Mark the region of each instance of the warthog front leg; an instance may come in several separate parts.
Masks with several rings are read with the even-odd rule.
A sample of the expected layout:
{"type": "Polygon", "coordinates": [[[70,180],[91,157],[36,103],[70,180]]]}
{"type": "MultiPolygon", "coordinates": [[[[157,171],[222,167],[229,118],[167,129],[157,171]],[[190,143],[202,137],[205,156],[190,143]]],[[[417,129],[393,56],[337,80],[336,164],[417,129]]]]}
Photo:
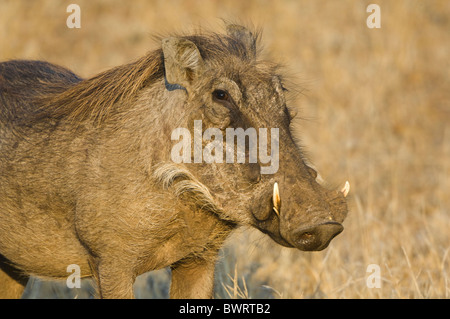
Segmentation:
{"type": "Polygon", "coordinates": [[[213,298],[214,273],[215,265],[215,258],[211,259],[193,258],[194,259],[184,260],[172,266],[172,279],[170,291],[170,298],[177,299],[209,299],[213,298]]]}
{"type": "Polygon", "coordinates": [[[126,266],[117,264],[118,259],[114,260],[103,259],[93,262],[91,260],[91,268],[98,287],[98,297],[105,299],[133,299],[134,297],[133,286],[135,278],[131,270],[129,272],[126,266]]]}

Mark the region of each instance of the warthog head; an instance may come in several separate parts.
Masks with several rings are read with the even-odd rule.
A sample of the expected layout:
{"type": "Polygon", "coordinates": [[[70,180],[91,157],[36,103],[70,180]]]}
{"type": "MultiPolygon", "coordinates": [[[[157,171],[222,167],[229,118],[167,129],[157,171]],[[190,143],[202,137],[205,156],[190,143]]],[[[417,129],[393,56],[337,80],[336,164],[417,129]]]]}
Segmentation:
{"type": "Polygon", "coordinates": [[[258,59],[257,36],[244,27],[229,24],[226,35],[200,35],[164,38],[162,44],[167,95],[176,94],[183,102],[174,121],[185,131],[172,132],[172,140],[179,140],[172,150],[185,169],[183,174],[176,170],[171,177],[175,188],[177,178],[185,183],[179,183],[179,194],[191,190],[196,200],[222,218],[237,224],[254,226],[282,245],[308,251],[325,249],[336,235],[343,231],[342,223],[347,213],[346,196],[349,190],[348,182],[340,191],[329,191],[317,183],[317,172],[306,164],[290,128],[292,118],[285,99],[285,89],[278,65],[258,59]],[[244,133],[244,147],[230,135],[244,133]],[[186,136],[183,132],[189,132],[192,138],[186,136]]]}

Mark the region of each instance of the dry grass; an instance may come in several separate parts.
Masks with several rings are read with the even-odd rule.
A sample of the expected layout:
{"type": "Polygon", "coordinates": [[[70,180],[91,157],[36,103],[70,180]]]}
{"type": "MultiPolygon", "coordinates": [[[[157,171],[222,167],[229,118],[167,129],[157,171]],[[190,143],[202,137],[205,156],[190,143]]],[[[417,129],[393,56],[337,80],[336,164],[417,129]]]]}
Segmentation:
{"type": "MultiPolygon", "coordinates": [[[[348,179],[352,185],[350,203],[351,211],[344,225],[346,230],[323,252],[305,253],[279,247],[256,231],[244,230],[231,239],[224,253],[218,277],[226,291],[218,292],[218,297],[244,297],[324,298],[450,298],[450,179],[450,32],[450,3],[446,1],[377,1],[382,11],[382,29],[367,29],[365,22],[367,15],[365,7],[373,1],[335,1],[331,0],[287,1],[142,1],[74,1],[82,7],[82,27],[79,31],[66,29],[65,1],[49,1],[1,0],[0,5],[0,60],[15,58],[43,59],[69,67],[82,76],[89,76],[111,67],[137,58],[152,48],[151,34],[180,30],[200,25],[220,29],[220,17],[249,21],[264,27],[263,42],[269,54],[285,64],[304,93],[292,102],[301,108],[296,127],[310,158],[326,181],[336,185],[348,179]],[[382,288],[367,288],[368,264],[378,264],[381,268],[382,288]]],[[[149,281],[144,280],[137,284],[145,290],[149,281]]]]}

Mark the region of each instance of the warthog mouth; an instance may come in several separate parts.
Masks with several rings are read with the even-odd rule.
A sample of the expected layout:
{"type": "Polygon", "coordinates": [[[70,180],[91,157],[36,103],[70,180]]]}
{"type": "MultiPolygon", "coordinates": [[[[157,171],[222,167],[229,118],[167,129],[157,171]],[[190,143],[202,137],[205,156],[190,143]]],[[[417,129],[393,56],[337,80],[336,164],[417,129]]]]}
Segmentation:
{"type": "Polygon", "coordinates": [[[258,227],[262,232],[270,236],[274,241],[283,246],[290,248],[296,248],[303,251],[320,251],[328,247],[328,246],[333,239],[342,232],[344,228],[340,223],[334,222],[324,222],[324,223],[312,226],[303,226],[292,232],[292,234],[283,236],[280,231],[270,231],[266,229],[258,227]]]}

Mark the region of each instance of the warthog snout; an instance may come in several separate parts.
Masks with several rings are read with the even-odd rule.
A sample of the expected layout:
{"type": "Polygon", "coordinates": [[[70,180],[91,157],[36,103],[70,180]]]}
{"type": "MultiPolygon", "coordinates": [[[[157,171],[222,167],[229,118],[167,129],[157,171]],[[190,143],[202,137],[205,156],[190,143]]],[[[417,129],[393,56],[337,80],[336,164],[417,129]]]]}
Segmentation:
{"type": "Polygon", "coordinates": [[[294,232],[290,239],[294,247],[304,251],[310,251],[312,250],[317,251],[325,249],[329,244],[333,238],[343,231],[343,227],[340,223],[334,222],[327,222],[318,225],[302,227],[294,232]]]}
{"type": "MultiPolygon", "coordinates": [[[[318,216],[322,215],[326,216],[324,220],[315,221],[313,225],[304,225],[296,229],[291,234],[293,235],[287,235],[289,242],[295,247],[301,250],[308,251],[319,251],[327,248],[332,239],[342,232],[344,228],[341,224],[333,219],[333,214],[328,212],[316,213],[313,215],[318,216]]],[[[350,185],[347,181],[340,192],[345,199],[350,189],[350,185]]],[[[276,186],[274,186],[274,193],[280,193],[276,186]]]]}
{"type": "Polygon", "coordinates": [[[299,184],[279,184],[275,182],[271,191],[270,208],[267,201],[263,198],[267,198],[268,188],[262,195],[261,205],[257,206],[253,214],[258,221],[256,227],[268,234],[277,242],[285,246],[296,248],[303,251],[319,251],[327,248],[333,238],[340,234],[344,229],[342,223],[346,217],[347,209],[345,199],[349,192],[350,186],[347,181],[341,191],[329,191],[322,188],[318,185],[314,188],[316,190],[310,193],[302,199],[302,196],[308,191],[305,187],[302,192],[298,190],[299,184]],[[284,191],[279,189],[284,185],[284,191]]]}

